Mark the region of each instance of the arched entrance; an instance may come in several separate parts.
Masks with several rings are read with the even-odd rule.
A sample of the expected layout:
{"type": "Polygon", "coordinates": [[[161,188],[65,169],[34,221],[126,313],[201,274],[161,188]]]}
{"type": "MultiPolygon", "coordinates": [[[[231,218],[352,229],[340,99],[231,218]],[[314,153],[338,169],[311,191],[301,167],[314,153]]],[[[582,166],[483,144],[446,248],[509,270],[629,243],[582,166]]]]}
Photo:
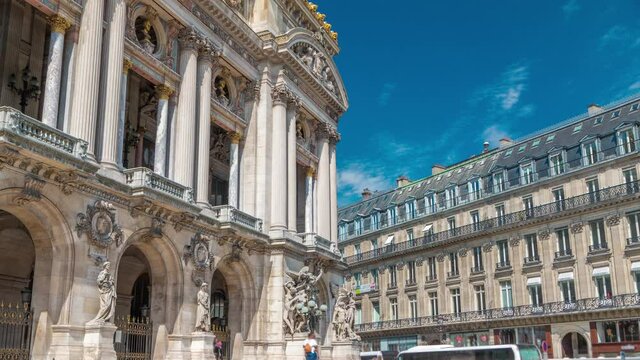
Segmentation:
{"type": "Polygon", "coordinates": [[[29,233],[23,223],[10,213],[0,210],[0,358],[6,358],[18,354],[20,358],[28,358],[30,351],[30,339],[32,323],[31,304],[36,253],[34,244],[29,233]]]}
{"type": "Polygon", "coordinates": [[[216,270],[213,274],[210,287],[211,289],[211,303],[210,307],[211,313],[211,324],[212,330],[216,338],[216,357],[219,359],[229,359],[230,349],[230,335],[229,328],[227,327],[229,319],[229,291],[224,277],[220,271],[216,270]]]}
{"type": "Polygon", "coordinates": [[[589,357],[589,352],[587,339],[582,335],[576,332],[570,332],[565,335],[561,340],[562,352],[563,358],[572,358],[589,357]]]}

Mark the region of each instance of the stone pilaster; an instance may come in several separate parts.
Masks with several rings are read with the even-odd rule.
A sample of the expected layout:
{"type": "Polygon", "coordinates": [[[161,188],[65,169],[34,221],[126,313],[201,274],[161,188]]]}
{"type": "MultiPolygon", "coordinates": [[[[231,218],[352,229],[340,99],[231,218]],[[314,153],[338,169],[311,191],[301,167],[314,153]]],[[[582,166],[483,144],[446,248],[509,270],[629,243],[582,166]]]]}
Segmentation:
{"type": "Polygon", "coordinates": [[[209,44],[205,44],[200,50],[197,69],[199,105],[198,112],[198,133],[197,168],[196,193],[196,200],[198,204],[205,206],[209,206],[209,161],[211,116],[210,112],[211,96],[211,88],[212,66],[218,54],[216,50],[209,44]]]}
{"type": "Polygon", "coordinates": [[[329,178],[330,186],[330,198],[331,202],[330,209],[331,231],[331,235],[329,239],[336,244],[336,249],[338,238],[337,234],[338,224],[338,216],[337,212],[338,208],[337,199],[337,175],[336,152],[336,143],[339,138],[335,135],[331,137],[329,146],[330,164],[330,180],[329,178]]]}
{"type": "Polygon", "coordinates": [[[166,85],[159,85],[155,87],[158,100],[158,107],[156,116],[157,118],[157,124],[155,148],[154,168],[154,172],[163,176],[166,176],[166,163],[167,147],[168,125],[168,118],[169,98],[174,91],[166,85]]]}
{"type": "Polygon", "coordinates": [[[313,178],[312,202],[313,211],[312,214],[312,224],[313,232],[317,234],[319,230],[318,229],[318,175],[316,170],[312,176],[313,178]]]}
{"type": "Polygon", "coordinates": [[[122,76],[122,69],[124,50],[124,38],[127,8],[125,0],[105,0],[107,3],[107,12],[105,18],[108,19],[107,30],[105,34],[107,46],[106,62],[102,68],[104,72],[103,95],[104,97],[103,102],[104,108],[102,116],[102,125],[100,162],[105,166],[114,169],[118,169],[118,151],[119,119],[120,107],[124,104],[120,101],[122,76]]]}
{"type": "MultiPolygon", "coordinates": [[[[286,118],[286,107],[289,96],[289,92],[284,85],[277,85],[272,91],[273,108],[272,131],[271,140],[272,144],[271,171],[271,223],[270,230],[273,232],[281,232],[287,228],[287,184],[286,177],[287,171],[286,118]]],[[[282,234],[274,234],[276,236],[282,236],[282,234]]]]}
{"type": "Polygon", "coordinates": [[[230,140],[230,163],[229,184],[228,193],[229,205],[238,208],[239,201],[238,197],[239,193],[239,143],[241,139],[241,135],[236,132],[232,132],[229,134],[230,140]]]}
{"type": "Polygon", "coordinates": [[[331,176],[330,171],[331,166],[330,164],[331,160],[329,139],[331,135],[330,127],[322,122],[318,128],[318,148],[319,154],[318,175],[318,188],[317,192],[318,202],[318,211],[316,217],[318,224],[318,234],[322,237],[328,239],[331,237],[331,190],[330,180],[331,176]]]}
{"type": "Polygon", "coordinates": [[[177,109],[177,123],[175,129],[175,147],[173,169],[173,179],[179,183],[189,187],[193,187],[194,174],[195,152],[196,110],[197,59],[199,43],[199,37],[193,29],[187,28],[181,31],[179,38],[181,47],[180,60],[180,74],[182,78],[179,91],[179,97],[177,109]]]}
{"type": "Polygon", "coordinates": [[[124,143],[125,134],[126,112],[127,96],[128,78],[128,74],[133,65],[131,61],[127,59],[124,59],[122,69],[120,86],[119,99],[118,125],[117,130],[117,137],[116,160],[119,167],[123,167],[124,143]]]}
{"type": "Polygon", "coordinates": [[[72,135],[88,142],[87,152],[90,159],[95,160],[95,142],[100,78],[103,23],[104,0],[85,0],[82,15],[77,49],[74,79],[74,92],[75,98],[72,104],[71,119],[69,129],[72,135]]]}
{"type": "Polygon", "coordinates": [[[57,126],[58,118],[58,110],[60,97],[61,83],[61,76],[63,63],[65,35],[66,30],[71,26],[70,22],[64,18],[58,15],[53,15],[48,20],[51,29],[49,55],[49,59],[46,72],[47,76],[45,84],[45,89],[43,103],[43,111],[42,120],[44,124],[54,128],[57,126]]]}
{"type": "Polygon", "coordinates": [[[311,233],[314,231],[313,226],[313,186],[315,170],[311,167],[308,167],[306,172],[305,183],[305,233],[311,233]]]}
{"type": "Polygon", "coordinates": [[[299,100],[295,97],[289,104],[287,111],[287,143],[286,147],[287,155],[287,223],[289,231],[293,232],[297,232],[297,161],[296,163],[297,155],[296,123],[298,116],[298,108],[299,100]]]}

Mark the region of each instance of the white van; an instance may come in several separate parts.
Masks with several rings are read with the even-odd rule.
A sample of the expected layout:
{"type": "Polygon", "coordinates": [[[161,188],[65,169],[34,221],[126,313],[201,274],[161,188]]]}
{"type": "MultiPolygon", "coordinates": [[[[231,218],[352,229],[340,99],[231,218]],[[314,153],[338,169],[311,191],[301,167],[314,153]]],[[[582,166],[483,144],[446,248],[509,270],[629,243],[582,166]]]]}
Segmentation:
{"type": "Polygon", "coordinates": [[[395,360],[398,353],[397,351],[370,351],[366,352],[361,352],[360,355],[360,359],[363,360],[395,360]]]}
{"type": "Polygon", "coordinates": [[[448,346],[444,347],[422,346],[415,347],[402,352],[398,356],[397,360],[541,360],[541,354],[537,347],[533,345],[493,345],[491,346],[457,347],[448,346]]]}

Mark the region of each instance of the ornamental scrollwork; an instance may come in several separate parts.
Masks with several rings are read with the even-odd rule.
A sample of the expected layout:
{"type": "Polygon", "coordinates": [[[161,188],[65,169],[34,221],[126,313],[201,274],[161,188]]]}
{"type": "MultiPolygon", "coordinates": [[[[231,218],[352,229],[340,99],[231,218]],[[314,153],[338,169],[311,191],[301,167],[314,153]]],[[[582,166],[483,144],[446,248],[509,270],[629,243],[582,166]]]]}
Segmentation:
{"type": "Polygon", "coordinates": [[[509,239],[509,243],[511,247],[518,247],[521,240],[521,238],[519,235],[515,235],[517,236],[514,236],[509,239]]]}
{"type": "Polygon", "coordinates": [[[14,198],[14,203],[21,206],[33,201],[39,201],[41,198],[41,191],[45,184],[45,181],[31,175],[25,175],[25,181],[24,186],[20,194],[14,198]]]}
{"type": "Polygon", "coordinates": [[[200,233],[196,233],[191,239],[191,243],[189,245],[185,245],[184,256],[186,262],[191,261],[196,271],[202,272],[210,268],[211,270],[213,255],[209,248],[209,244],[211,239],[209,236],[200,233]]]}
{"type": "Polygon", "coordinates": [[[482,247],[484,252],[487,253],[491,252],[493,248],[493,242],[488,242],[482,245],[482,247]]]}
{"type": "Polygon", "coordinates": [[[436,258],[438,262],[443,262],[445,261],[446,257],[445,253],[439,253],[436,258]]]}
{"type": "Polygon", "coordinates": [[[78,236],[86,234],[92,244],[100,248],[108,248],[114,241],[118,247],[123,239],[122,229],[116,224],[115,209],[112,204],[102,200],[97,200],[94,205],[88,205],[86,213],[77,213],[77,220],[76,229],[78,236]]]}
{"type": "Polygon", "coordinates": [[[548,229],[541,229],[543,230],[538,231],[538,236],[541,240],[545,240],[549,239],[550,235],[550,230],[548,229]]]}
{"type": "Polygon", "coordinates": [[[466,257],[468,252],[468,248],[464,247],[458,250],[458,255],[461,257],[466,257]]]}
{"type": "Polygon", "coordinates": [[[582,223],[584,222],[579,222],[571,224],[570,229],[571,227],[571,232],[575,234],[580,233],[583,231],[584,224],[582,223]]]}
{"type": "Polygon", "coordinates": [[[618,214],[614,214],[609,216],[606,218],[606,225],[610,227],[618,225],[620,222],[620,215],[618,214]]]}

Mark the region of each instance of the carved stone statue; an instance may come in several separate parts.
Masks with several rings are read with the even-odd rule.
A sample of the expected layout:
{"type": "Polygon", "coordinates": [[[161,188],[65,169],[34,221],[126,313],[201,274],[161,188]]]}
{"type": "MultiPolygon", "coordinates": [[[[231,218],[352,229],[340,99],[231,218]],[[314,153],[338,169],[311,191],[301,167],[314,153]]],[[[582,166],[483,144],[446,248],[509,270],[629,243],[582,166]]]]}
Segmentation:
{"type": "Polygon", "coordinates": [[[92,324],[102,324],[111,322],[115,312],[116,298],[115,282],[110,272],[110,262],[103,262],[102,269],[98,276],[97,281],[98,289],[100,293],[100,308],[95,318],[88,323],[92,324]]]}
{"type": "Polygon", "coordinates": [[[353,297],[353,292],[349,291],[343,287],[339,292],[334,309],[334,315],[332,321],[334,332],[334,337],[335,341],[359,341],[362,339],[353,330],[355,319],[356,302],[353,297]]]}
{"type": "Polygon", "coordinates": [[[206,332],[210,331],[210,307],[208,289],[208,283],[202,283],[198,292],[197,297],[196,325],[196,331],[206,332]]]}
{"type": "Polygon", "coordinates": [[[226,107],[229,105],[230,101],[230,97],[228,85],[224,79],[220,77],[216,77],[215,82],[215,94],[217,99],[219,103],[226,107]]]}
{"type": "Polygon", "coordinates": [[[304,139],[305,137],[303,127],[300,121],[296,121],[296,135],[297,139],[304,139]]]}
{"type": "Polygon", "coordinates": [[[326,305],[318,305],[316,293],[317,293],[316,284],[323,275],[323,269],[321,268],[317,275],[310,272],[308,267],[305,266],[297,273],[287,271],[287,275],[292,279],[284,284],[285,292],[283,321],[286,334],[293,335],[297,333],[307,332],[313,328],[313,321],[326,312],[326,305]]]}

